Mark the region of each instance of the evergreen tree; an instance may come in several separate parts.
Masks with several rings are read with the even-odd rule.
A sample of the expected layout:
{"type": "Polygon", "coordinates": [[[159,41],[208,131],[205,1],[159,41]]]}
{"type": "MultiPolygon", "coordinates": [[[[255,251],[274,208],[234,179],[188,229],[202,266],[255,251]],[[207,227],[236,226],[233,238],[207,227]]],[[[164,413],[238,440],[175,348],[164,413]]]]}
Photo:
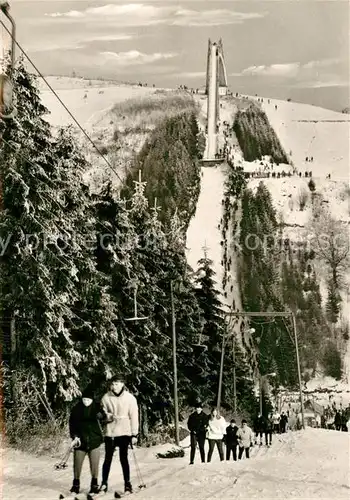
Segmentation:
{"type": "Polygon", "coordinates": [[[56,180],[61,178],[62,170],[59,159],[55,155],[56,140],[52,137],[50,127],[43,117],[47,112],[40,100],[34,77],[27,72],[21,61],[14,73],[14,83],[16,88],[18,115],[3,132],[3,141],[0,152],[1,176],[3,180],[3,209],[0,228],[1,238],[9,243],[2,257],[2,276],[1,305],[5,315],[10,318],[16,317],[17,348],[16,357],[16,369],[23,368],[33,374],[40,391],[46,391],[49,383],[53,394],[69,399],[79,391],[77,365],[82,360],[70,334],[69,323],[74,315],[69,305],[76,300],[77,292],[74,281],[75,264],[65,257],[61,223],[65,209],[61,203],[61,192],[57,188],[56,180]]]}
{"type": "Polygon", "coordinates": [[[334,284],[333,280],[330,279],[328,285],[328,295],[326,305],[326,309],[328,320],[333,324],[337,323],[339,317],[341,300],[340,294],[334,284]]]}
{"type": "Polygon", "coordinates": [[[208,365],[208,386],[211,396],[215,398],[218,388],[219,373],[221,357],[222,340],[226,327],[221,310],[220,292],[216,288],[215,273],[212,267],[213,263],[206,254],[203,258],[198,261],[197,280],[197,288],[196,292],[199,305],[204,322],[203,335],[208,337],[208,349],[207,353],[208,365]]]}
{"type": "Polygon", "coordinates": [[[64,400],[71,400],[88,380],[99,372],[109,371],[106,355],[118,345],[115,329],[115,307],[109,296],[106,280],[97,270],[94,255],[89,244],[94,237],[95,215],[87,187],[82,183],[82,177],[87,165],[70,131],[61,130],[53,137],[49,124],[42,118],[47,111],[41,104],[34,77],[28,73],[20,62],[15,75],[19,116],[4,133],[5,142],[1,151],[4,183],[4,209],[1,227],[2,235],[11,234],[11,240],[3,257],[2,268],[3,273],[2,306],[9,317],[16,317],[16,331],[18,338],[17,369],[25,369],[32,373],[41,391],[48,396],[50,402],[60,406],[64,400]],[[13,154],[13,149],[20,149],[20,155],[13,154]]]}

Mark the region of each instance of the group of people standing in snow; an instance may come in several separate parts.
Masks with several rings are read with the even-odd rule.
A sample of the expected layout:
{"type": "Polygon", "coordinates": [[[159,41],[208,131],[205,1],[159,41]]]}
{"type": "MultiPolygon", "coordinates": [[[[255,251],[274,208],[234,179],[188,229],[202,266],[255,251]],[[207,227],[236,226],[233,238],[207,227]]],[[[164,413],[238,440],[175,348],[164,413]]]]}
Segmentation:
{"type": "Polygon", "coordinates": [[[253,428],[255,435],[255,443],[258,444],[258,439],[260,436],[260,440],[259,444],[262,445],[262,439],[265,434],[265,445],[267,446],[272,444],[272,433],[286,433],[288,426],[288,416],[282,411],[281,415],[277,412],[273,413],[269,413],[267,417],[263,416],[262,414],[258,414],[258,415],[254,421],[253,428]]]}
{"type": "Polygon", "coordinates": [[[198,445],[202,463],[206,462],[205,457],[205,443],[208,439],[209,448],[207,456],[207,463],[211,462],[212,456],[216,446],[221,461],[224,461],[224,444],[226,448],[226,460],[230,460],[231,452],[233,456],[233,460],[237,461],[237,449],[238,451],[238,459],[242,459],[243,453],[249,459],[249,452],[254,443],[254,434],[251,428],[247,425],[247,421],[243,419],[239,428],[233,418],[228,426],[224,418],[216,408],[213,408],[209,416],[203,410],[203,404],[198,401],[195,405],[195,411],[190,415],[187,425],[190,432],[191,443],[190,464],[194,464],[197,444],[198,445]]]}
{"type": "Polygon", "coordinates": [[[126,390],[123,376],[115,376],[109,382],[109,389],[99,402],[95,400],[93,388],[89,387],[83,391],[81,399],[73,408],[70,415],[69,424],[70,434],[72,441],[71,445],[74,450],[74,461],[73,465],[74,477],[71,492],[76,494],[80,493],[80,478],[84,460],[87,454],[90,462],[91,479],[90,494],[95,494],[101,491],[108,492],[108,480],[115,448],[119,448],[119,457],[124,479],[125,492],[132,492],[132,486],[130,482],[130,470],[128,458],[129,447],[137,443],[137,439],[139,428],[138,405],[135,397],[126,390]],[[105,457],[102,469],[102,485],[98,486],[98,481],[100,454],[100,446],[104,441],[105,447],[105,457]]]}
{"type": "Polygon", "coordinates": [[[333,404],[326,407],[323,414],[321,418],[321,428],[333,429],[346,432],[350,431],[350,402],[347,408],[343,408],[341,404],[338,409],[334,401],[333,404]]]}

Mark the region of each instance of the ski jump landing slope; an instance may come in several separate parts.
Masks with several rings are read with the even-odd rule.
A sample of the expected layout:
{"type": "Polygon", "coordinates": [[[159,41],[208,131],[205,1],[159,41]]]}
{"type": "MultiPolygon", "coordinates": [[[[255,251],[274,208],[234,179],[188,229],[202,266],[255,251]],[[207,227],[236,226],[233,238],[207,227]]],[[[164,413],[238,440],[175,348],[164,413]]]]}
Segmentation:
{"type": "MultiPolygon", "coordinates": [[[[204,248],[206,247],[207,257],[213,261],[212,268],[215,273],[214,279],[216,283],[215,287],[223,295],[223,287],[222,282],[224,275],[224,268],[221,264],[223,256],[223,246],[220,244],[223,242],[221,217],[223,217],[224,209],[222,203],[224,199],[225,183],[227,175],[228,164],[223,164],[215,167],[201,167],[201,189],[196,209],[195,215],[192,219],[188,227],[186,244],[187,252],[187,263],[195,270],[197,270],[199,260],[204,257],[204,248]]],[[[240,307],[240,296],[236,270],[235,255],[232,251],[230,240],[228,238],[228,250],[232,260],[233,260],[232,271],[227,273],[231,285],[234,285],[232,293],[226,287],[227,297],[221,296],[220,301],[230,307],[233,301],[240,307]]]]}
{"type": "Polygon", "coordinates": [[[221,237],[221,233],[218,227],[223,213],[222,201],[224,197],[225,166],[219,166],[215,167],[201,167],[201,189],[198,201],[195,215],[190,222],[187,234],[187,256],[188,264],[196,271],[199,259],[204,258],[204,247],[207,246],[207,255],[213,261],[216,274],[215,279],[217,282],[218,290],[222,290],[219,284],[222,278],[221,261],[222,248],[220,244],[221,237]]]}
{"type": "MultiPolygon", "coordinates": [[[[185,449],[185,457],[173,459],[157,459],[156,454],[171,449],[171,444],[154,447],[137,449],[135,451],[142,475],[147,488],[138,491],[138,483],[133,456],[130,457],[131,471],[131,480],[138,500],[210,500],[259,499],[260,500],[348,499],[350,491],[349,480],[349,433],[308,428],[304,431],[274,436],[271,449],[262,448],[254,449],[251,460],[243,459],[238,462],[220,462],[215,451],[212,463],[201,464],[197,453],[195,465],[189,466],[189,449],[185,449]]],[[[57,500],[59,492],[70,487],[72,480],[72,466],[71,461],[68,469],[59,472],[52,469],[55,459],[48,457],[36,457],[12,450],[3,450],[2,463],[3,469],[2,500],[57,500]]],[[[122,488],[123,482],[119,460],[115,457],[110,476],[110,486],[112,490],[122,488]]],[[[82,489],[86,491],[91,481],[87,459],[84,464],[81,480],[82,489]]],[[[113,493],[105,499],[112,499],[113,493]]]]}

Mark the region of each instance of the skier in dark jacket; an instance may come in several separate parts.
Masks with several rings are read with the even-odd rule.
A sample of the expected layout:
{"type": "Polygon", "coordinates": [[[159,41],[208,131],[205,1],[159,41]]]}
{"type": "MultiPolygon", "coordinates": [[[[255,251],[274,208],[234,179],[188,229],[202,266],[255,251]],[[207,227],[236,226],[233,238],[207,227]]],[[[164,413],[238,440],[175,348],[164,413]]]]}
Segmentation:
{"type": "Polygon", "coordinates": [[[253,429],[255,433],[255,444],[258,444],[258,434],[260,437],[260,445],[262,445],[262,437],[264,429],[264,419],[260,412],[254,421],[253,425],[253,429]]]}
{"type": "Polygon", "coordinates": [[[237,452],[238,440],[237,435],[238,427],[234,419],[232,419],[229,426],[227,427],[226,432],[225,440],[226,448],[226,460],[229,461],[230,459],[231,450],[232,450],[233,456],[233,460],[237,462],[237,452]]]}
{"type": "Polygon", "coordinates": [[[337,410],[335,415],[334,422],[335,427],[337,431],[340,431],[341,429],[341,414],[339,410],[337,410]]]}
{"type": "Polygon", "coordinates": [[[190,431],[191,445],[190,464],[193,465],[196,451],[196,446],[198,442],[198,444],[202,463],[206,462],[205,461],[205,452],[204,447],[206,438],[206,434],[208,423],[209,418],[207,414],[203,412],[203,407],[202,403],[198,401],[195,405],[196,411],[191,414],[188,420],[188,430],[190,431]]]}
{"type": "Polygon", "coordinates": [[[80,478],[84,459],[88,454],[90,464],[91,476],[92,476],[90,494],[99,493],[98,479],[100,452],[100,446],[103,442],[103,434],[101,424],[105,419],[105,415],[100,405],[94,402],[94,395],[91,388],[86,388],[82,394],[82,398],[73,408],[70,415],[69,424],[70,435],[72,440],[72,447],[74,447],[74,478],[72,487],[70,491],[78,494],[80,490],[80,478]]]}
{"type": "Polygon", "coordinates": [[[288,418],[286,414],[283,412],[282,411],[280,422],[280,431],[281,433],[285,433],[286,431],[286,427],[288,422],[288,418]]]}
{"type": "Polygon", "coordinates": [[[272,414],[269,414],[264,423],[265,443],[266,446],[271,446],[272,442],[272,434],[274,429],[274,425],[273,418],[272,414]]]}

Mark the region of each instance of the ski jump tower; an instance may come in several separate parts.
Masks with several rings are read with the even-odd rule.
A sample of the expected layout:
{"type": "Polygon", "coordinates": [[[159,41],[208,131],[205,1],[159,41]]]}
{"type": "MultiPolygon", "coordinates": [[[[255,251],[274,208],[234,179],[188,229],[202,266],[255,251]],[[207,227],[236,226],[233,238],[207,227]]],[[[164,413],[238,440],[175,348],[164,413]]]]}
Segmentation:
{"type": "Polygon", "coordinates": [[[217,138],[219,114],[220,105],[219,104],[219,95],[227,95],[227,77],[224,59],[222,39],[220,39],[218,43],[212,42],[209,38],[208,45],[206,84],[207,106],[207,144],[206,157],[209,161],[215,159],[217,152],[217,138]]]}

